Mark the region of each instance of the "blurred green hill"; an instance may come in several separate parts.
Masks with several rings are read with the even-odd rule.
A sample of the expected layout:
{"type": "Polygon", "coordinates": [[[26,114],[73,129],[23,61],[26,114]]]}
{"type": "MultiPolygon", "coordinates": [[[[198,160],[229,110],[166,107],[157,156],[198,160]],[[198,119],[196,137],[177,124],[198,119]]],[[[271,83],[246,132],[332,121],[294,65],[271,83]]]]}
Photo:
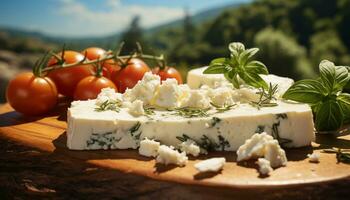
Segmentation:
{"type": "MultiPolygon", "coordinates": [[[[324,59],[328,59],[339,65],[350,65],[350,0],[257,0],[248,4],[233,4],[205,11],[192,16],[187,13],[182,20],[177,20],[164,25],[144,30],[140,28],[138,23],[142,18],[135,21],[123,32],[100,38],[54,38],[35,32],[29,32],[6,28],[0,28],[0,49],[16,53],[16,58],[31,55],[38,55],[46,49],[59,49],[64,42],[72,49],[80,50],[89,46],[99,46],[105,48],[112,48],[122,40],[131,42],[142,41],[146,53],[164,53],[168,60],[169,64],[178,66],[184,74],[190,68],[207,65],[211,59],[228,55],[227,44],[233,41],[241,41],[248,47],[258,46],[261,50],[258,54],[259,59],[267,65],[271,73],[284,76],[288,76],[297,79],[312,77],[318,67],[318,63],[324,59]],[[134,30],[138,30],[135,34],[131,34],[134,30]]],[[[11,70],[17,68],[10,64],[11,70]]],[[[0,62],[7,62],[2,60],[0,51],[0,62]]]]}

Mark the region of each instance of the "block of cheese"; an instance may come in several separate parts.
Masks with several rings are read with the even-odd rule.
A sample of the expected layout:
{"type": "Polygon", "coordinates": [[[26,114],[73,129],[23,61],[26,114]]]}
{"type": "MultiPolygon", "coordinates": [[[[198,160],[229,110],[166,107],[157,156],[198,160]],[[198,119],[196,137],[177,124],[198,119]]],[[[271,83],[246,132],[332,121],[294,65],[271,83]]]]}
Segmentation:
{"type": "Polygon", "coordinates": [[[139,147],[140,141],[146,138],[159,142],[163,145],[171,146],[196,156],[199,152],[203,153],[209,150],[234,151],[255,133],[265,132],[275,138],[285,147],[296,147],[307,146],[315,139],[312,112],[308,105],[280,100],[276,100],[277,106],[256,108],[250,103],[254,89],[245,88],[246,95],[228,86],[213,88],[190,89],[187,85],[178,85],[175,79],[169,79],[161,83],[159,77],[150,73],[146,73],[143,79],[139,81],[133,89],[128,89],[123,95],[115,92],[111,89],[103,89],[97,99],[84,101],[74,101],[68,111],[67,146],[71,149],[81,150],[90,149],[135,149],[139,147]]]}
{"type": "MultiPolygon", "coordinates": [[[[203,74],[203,71],[208,67],[200,67],[202,68],[197,68],[189,71],[187,77],[187,83],[190,88],[195,89],[199,88],[204,85],[206,85],[210,87],[210,88],[214,88],[219,87],[228,83],[223,74],[203,74]]],[[[278,88],[277,97],[281,97],[294,82],[294,80],[289,78],[277,76],[272,74],[268,74],[270,75],[260,75],[268,84],[270,83],[273,85],[278,84],[278,88]]]]}
{"type": "Polygon", "coordinates": [[[144,138],[154,139],[164,144],[176,147],[182,143],[181,139],[188,137],[199,143],[200,146],[210,145],[217,150],[221,150],[234,151],[255,133],[264,131],[271,135],[278,137],[287,142],[283,146],[292,147],[298,147],[310,145],[311,141],[315,139],[312,113],[310,107],[304,104],[287,103],[282,101],[278,102],[279,105],[275,107],[264,107],[259,110],[248,104],[241,104],[232,109],[225,112],[218,112],[214,107],[207,111],[208,116],[188,118],[176,115],[177,111],[161,110],[154,110],[154,114],[150,116],[145,115],[136,117],[129,113],[127,108],[121,108],[119,112],[109,110],[101,112],[95,111],[96,106],[95,104],[96,100],[90,100],[86,101],[74,101],[68,111],[68,117],[67,142],[68,148],[77,150],[90,149],[124,149],[131,148],[136,149],[139,145],[139,141],[144,138]]]}

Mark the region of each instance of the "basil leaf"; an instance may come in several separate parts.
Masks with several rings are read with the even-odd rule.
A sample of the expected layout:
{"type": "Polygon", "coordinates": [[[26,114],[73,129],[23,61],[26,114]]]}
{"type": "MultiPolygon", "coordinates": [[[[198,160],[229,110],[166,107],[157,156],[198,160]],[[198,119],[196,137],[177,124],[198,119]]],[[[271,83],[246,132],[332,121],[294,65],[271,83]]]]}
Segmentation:
{"type": "Polygon", "coordinates": [[[267,90],[268,89],[268,85],[267,84],[259,75],[259,74],[252,72],[247,71],[243,72],[242,71],[238,73],[241,79],[248,85],[252,86],[256,88],[263,88],[267,90]]]}
{"type": "Polygon", "coordinates": [[[227,68],[226,68],[227,66],[223,64],[215,64],[210,66],[202,72],[204,73],[202,74],[219,74],[227,72],[227,68]]]}
{"type": "Polygon", "coordinates": [[[227,60],[227,58],[215,58],[217,59],[213,59],[210,63],[210,65],[218,64],[222,64],[226,62],[227,60]]]}
{"type": "Polygon", "coordinates": [[[253,57],[259,50],[258,48],[250,48],[252,49],[248,49],[243,52],[239,55],[238,63],[241,65],[245,65],[249,59],[253,57]]]}
{"type": "Polygon", "coordinates": [[[245,47],[242,43],[238,42],[234,42],[229,44],[229,48],[230,52],[235,53],[235,52],[239,55],[241,52],[245,51],[245,47]]]}
{"type": "Polygon", "coordinates": [[[229,71],[231,72],[228,72],[224,74],[225,78],[231,82],[235,88],[238,88],[236,89],[240,88],[240,85],[237,77],[237,73],[233,71],[229,71]]]}
{"type": "Polygon", "coordinates": [[[349,75],[348,70],[344,67],[340,66],[336,66],[331,62],[327,60],[322,60],[319,66],[320,74],[320,76],[322,81],[326,87],[327,90],[329,94],[333,92],[337,92],[341,90],[348,83],[349,79],[349,75]]]}
{"type": "Polygon", "coordinates": [[[330,99],[320,104],[317,110],[316,115],[315,125],[317,130],[320,131],[327,131],[336,130],[340,128],[342,126],[343,122],[343,115],[342,110],[338,102],[330,99]]]}
{"type": "Polygon", "coordinates": [[[247,71],[254,72],[260,74],[267,74],[269,73],[267,68],[262,62],[258,61],[252,61],[250,62],[249,62],[245,68],[247,71]]]}
{"type": "Polygon", "coordinates": [[[344,118],[344,123],[349,123],[350,121],[350,94],[346,93],[341,93],[337,98],[339,104],[343,112],[344,118]]]}
{"type": "Polygon", "coordinates": [[[304,103],[315,104],[323,100],[323,99],[326,95],[324,92],[325,89],[321,82],[320,82],[316,80],[308,79],[304,79],[306,80],[301,80],[296,82],[287,90],[283,96],[284,99],[287,99],[296,101],[304,103]]]}

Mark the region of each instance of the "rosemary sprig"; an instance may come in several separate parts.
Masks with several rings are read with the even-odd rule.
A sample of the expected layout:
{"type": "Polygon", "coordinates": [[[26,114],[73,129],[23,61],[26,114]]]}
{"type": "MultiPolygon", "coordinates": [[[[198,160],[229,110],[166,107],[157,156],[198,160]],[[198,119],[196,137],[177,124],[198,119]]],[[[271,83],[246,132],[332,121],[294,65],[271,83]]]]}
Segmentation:
{"type": "Polygon", "coordinates": [[[120,111],[121,103],[120,101],[114,101],[106,100],[106,101],[102,103],[102,104],[95,108],[95,111],[100,112],[109,110],[113,111],[118,112],[120,111]]]}
{"type": "Polygon", "coordinates": [[[150,107],[146,107],[144,108],[145,114],[146,116],[150,116],[155,114],[154,109],[156,108],[150,107]]]}
{"type": "Polygon", "coordinates": [[[211,102],[210,104],[216,109],[217,113],[221,113],[225,112],[229,110],[233,107],[237,105],[237,104],[226,105],[225,103],[223,106],[221,106],[217,105],[211,102]]]}
{"type": "Polygon", "coordinates": [[[342,162],[348,164],[350,164],[350,150],[346,150],[338,148],[334,148],[330,149],[326,149],[322,151],[325,153],[335,153],[336,155],[337,160],[338,162],[342,162]]]}
{"type": "Polygon", "coordinates": [[[259,94],[259,101],[255,102],[256,101],[251,101],[250,104],[259,109],[262,107],[273,107],[278,105],[276,102],[270,102],[277,99],[274,96],[276,93],[278,89],[278,85],[273,85],[270,83],[267,92],[262,86],[260,89],[256,94],[259,94]]]}
{"type": "Polygon", "coordinates": [[[205,109],[189,107],[185,107],[181,108],[177,108],[173,110],[167,110],[176,112],[173,114],[178,115],[186,118],[199,117],[206,117],[210,115],[206,112],[211,108],[205,108],[205,109]]]}

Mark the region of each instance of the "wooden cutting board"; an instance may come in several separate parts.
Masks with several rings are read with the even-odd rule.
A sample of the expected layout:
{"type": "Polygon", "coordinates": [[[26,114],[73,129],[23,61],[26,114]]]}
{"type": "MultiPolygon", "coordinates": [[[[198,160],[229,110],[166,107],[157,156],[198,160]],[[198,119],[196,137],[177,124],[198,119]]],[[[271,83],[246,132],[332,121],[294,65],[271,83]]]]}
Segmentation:
{"type": "Polygon", "coordinates": [[[236,163],[236,156],[235,152],[215,152],[211,153],[207,156],[191,157],[188,163],[185,167],[179,167],[171,165],[167,166],[156,164],[154,160],[140,156],[136,150],[80,151],[73,151],[66,148],[66,112],[67,106],[63,103],[59,105],[56,111],[45,117],[25,117],[14,111],[8,104],[0,105],[0,135],[22,144],[42,150],[65,156],[78,162],[86,162],[101,167],[105,167],[121,171],[127,173],[144,176],[154,179],[189,184],[204,185],[210,187],[215,186],[229,188],[265,188],[286,187],[297,185],[315,184],[333,181],[350,177],[350,165],[342,163],[338,163],[334,154],[330,154],[322,153],[322,150],[334,147],[346,149],[350,149],[350,137],[349,133],[344,133],[340,136],[324,135],[318,135],[316,142],[309,147],[287,150],[288,163],[286,167],[282,167],[275,170],[269,176],[265,177],[260,176],[257,170],[257,165],[252,161],[240,163],[236,163]],[[194,164],[199,161],[211,157],[219,157],[224,156],[227,161],[222,171],[218,173],[197,173],[194,164]],[[314,152],[312,151],[320,152],[320,163],[311,163],[308,161],[307,154],[314,152]]]}

